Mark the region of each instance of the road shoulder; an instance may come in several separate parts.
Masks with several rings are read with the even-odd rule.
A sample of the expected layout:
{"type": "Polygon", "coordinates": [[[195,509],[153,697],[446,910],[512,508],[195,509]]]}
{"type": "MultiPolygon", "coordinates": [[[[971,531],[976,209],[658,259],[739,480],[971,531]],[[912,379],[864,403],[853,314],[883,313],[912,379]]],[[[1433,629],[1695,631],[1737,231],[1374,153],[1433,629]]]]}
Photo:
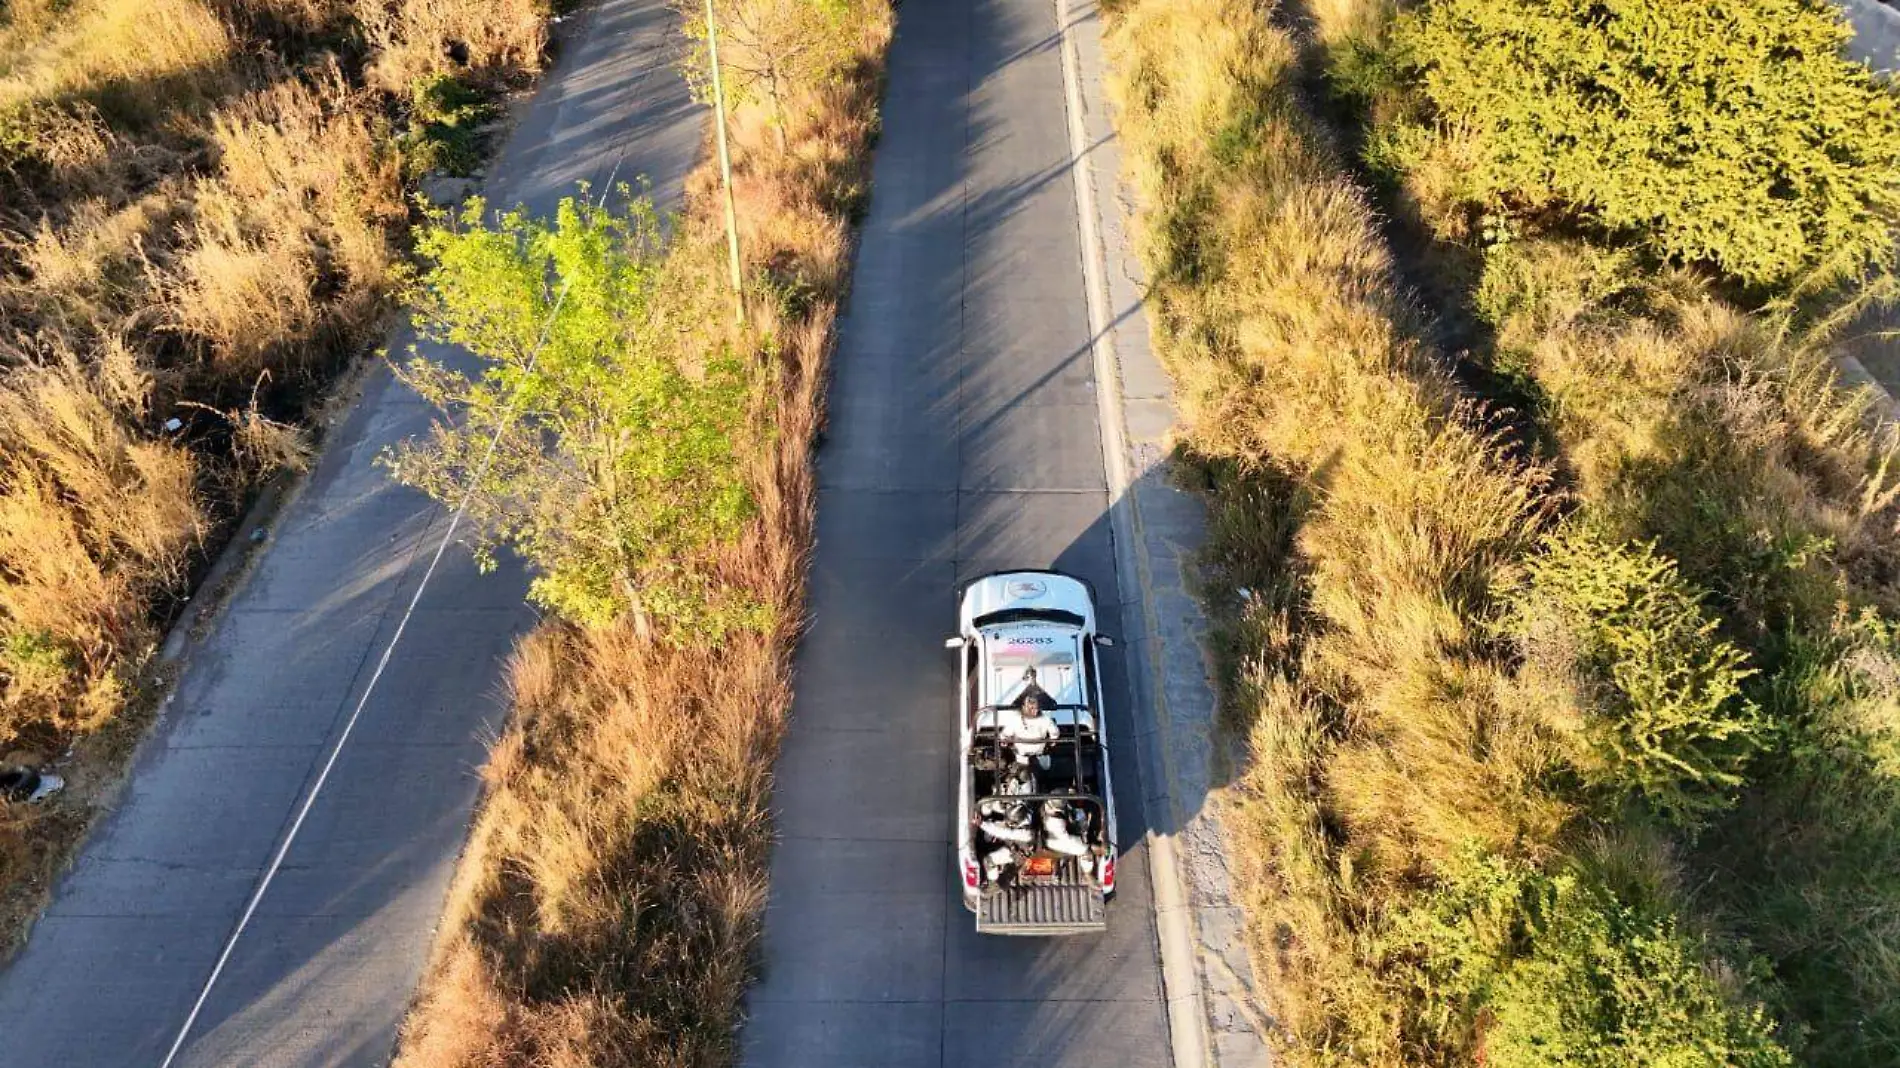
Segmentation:
{"type": "Polygon", "coordinates": [[[1158,926],[1176,1066],[1203,1064],[1227,1068],[1267,1064],[1266,1023],[1246,945],[1240,904],[1233,898],[1225,845],[1214,795],[1218,782],[1215,692],[1205,643],[1209,626],[1191,587],[1192,561],[1204,539],[1205,511],[1199,499],[1174,486],[1169,455],[1176,421],[1171,382],[1153,354],[1144,306],[1145,278],[1126,223],[1132,212],[1108,102],[1099,6],[1092,0],[1057,0],[1064,55],[1091,320],[1123,619],[1137,719],[1145,721],[1139,743],[1147,815],[1154,829],[1151,848],[1158,926]]]}

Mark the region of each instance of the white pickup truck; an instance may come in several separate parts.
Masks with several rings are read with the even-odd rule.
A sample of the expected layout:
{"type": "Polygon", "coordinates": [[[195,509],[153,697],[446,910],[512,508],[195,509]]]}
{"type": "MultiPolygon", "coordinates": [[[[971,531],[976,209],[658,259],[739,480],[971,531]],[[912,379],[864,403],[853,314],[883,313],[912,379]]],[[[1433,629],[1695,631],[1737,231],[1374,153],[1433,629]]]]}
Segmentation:
{"type": "Polygon", "coordinates": [[[1055,572],[1023,570],[987,574],[964,585],[959,596],[959,633],[945,644],[959,652],[959,770],[956,805],[957,866],[965,904],[975,913],[979,933],[1041,935],[1096,932],[1106,928],[1106,905],[1115,888],[1115,818],[1097,649],[1114,643],[1098,633],[1093,593],[1085,581],[1055,572]],[[1035,713],[1024,712],[1025,696],[1034,696],[1035,713]]]}

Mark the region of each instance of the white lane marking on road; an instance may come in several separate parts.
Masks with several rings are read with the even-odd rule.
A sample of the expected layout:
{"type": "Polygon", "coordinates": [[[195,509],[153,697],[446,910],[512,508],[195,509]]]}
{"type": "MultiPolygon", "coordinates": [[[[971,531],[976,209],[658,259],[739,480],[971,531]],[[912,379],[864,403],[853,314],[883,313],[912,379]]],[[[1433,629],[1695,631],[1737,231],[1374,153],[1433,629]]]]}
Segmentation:
{"type": "MultiPolygon", "coordinates": [[[[1120,373],[1111,336],[1104,248],[1097,230],[1095,191],[1084,120],[1084,104],[1069,0],[1055,0],[1081,244],[1092,357],[1108,487],[1112,538],[1117,543],[1118,585],[1124,586],[1124,611],[1148,611],[1145,576],[1140,573],[1141,560],[1126,441],[1120,373]],[[1123,548],[1138,572],[1131,575],[1122,564],[1123,548]]],[[[1210,1062],[1204,1003],[1195,961],[1194,936],[1172,835],[1150,831],[1147,836],[1158,942],[1172,1059],[1176,1068],[1197,1068],[1210,1062]]],[[[1131,668],[1139,669],[1139,649],[1128,649],[1131,668]]],[[[1151,672],[1145,688],[1154,688],[1151,672]]],[[[1151,621],[1145,632],[1156,633],[1151,621]]]]}
{"type": "MultiPolygon", "coordinates": [[[[518,393],[511,394],[480,464],[452,515],[451,521],[367,684],[283,840],[271,860],[189,1012],[159,1068],[171,1068],[247,926],[281,866],[396,649],[432,577],[452,541],[476,489],[488,471],[513,412],[518,393]]],[[[530,375],[547,343],[571,285],[571,278],[564,281],[524,370],[523,379],[530,375]]],[[[603,205],[620,168],[617,160],[599,201],[603,205]]]]}

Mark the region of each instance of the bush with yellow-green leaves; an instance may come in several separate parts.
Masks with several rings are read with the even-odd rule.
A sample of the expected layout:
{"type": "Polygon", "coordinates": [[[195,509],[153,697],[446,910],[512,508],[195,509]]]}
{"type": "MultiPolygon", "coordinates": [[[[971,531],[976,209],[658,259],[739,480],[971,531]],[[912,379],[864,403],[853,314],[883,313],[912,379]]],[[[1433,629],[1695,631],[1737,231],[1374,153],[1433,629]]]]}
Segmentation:
{"type": "Polygon", "coordinates": [[[1462,147],[1454,197],[1495,220],[1536,227],[1556,215],[1675,263],[1707,264],[1752,286],[1831,282],[1893,263],[1893,229],[1900,220],[1900,95],[1840,52],[1851,31],[1833,5],[1800,0],[1729,4],[1644,0],[1431,0],[1408,9],[1393,22],[1379,62],[1411,87],[1411,113],[1380,125],[1375,150],[1385,166],[1408,171],[1440,138],[1454,138],[1462,147]]]}

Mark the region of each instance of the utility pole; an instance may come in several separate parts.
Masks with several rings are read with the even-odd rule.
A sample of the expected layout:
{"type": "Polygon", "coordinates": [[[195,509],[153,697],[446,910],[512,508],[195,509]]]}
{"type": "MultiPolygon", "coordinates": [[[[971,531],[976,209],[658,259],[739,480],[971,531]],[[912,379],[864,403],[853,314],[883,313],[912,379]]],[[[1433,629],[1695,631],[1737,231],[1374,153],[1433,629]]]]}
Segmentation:
{"type": "Polygon", "coordinates": [[[717,49],[716,19],[713,0],[705,0],[708,45],[713,83],[716,125],[716,140],[724,193],[724,211],[728,242],[730,279],[736,306],[736,320],[742,327],[746,320],[739,244],[737,231],[731,169],[726,130],[726,110],[717,49]]]}

